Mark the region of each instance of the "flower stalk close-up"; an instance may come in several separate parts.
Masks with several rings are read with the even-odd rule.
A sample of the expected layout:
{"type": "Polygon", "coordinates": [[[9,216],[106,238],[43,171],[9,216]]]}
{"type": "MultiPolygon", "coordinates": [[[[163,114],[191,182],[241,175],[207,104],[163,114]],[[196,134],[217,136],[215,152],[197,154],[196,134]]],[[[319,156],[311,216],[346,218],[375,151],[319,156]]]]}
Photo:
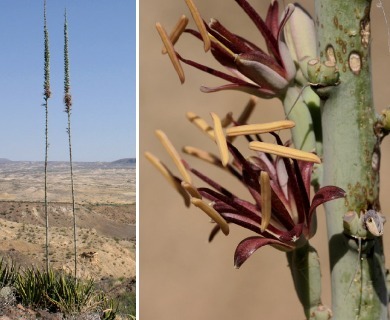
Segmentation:
{"type": "MultiPolygon", "coordinates": [[[[210,308],[199,311],[196,317],[234,319],[258,319],[252,311],[257,303],[262,303],[257,312],[269,312],[267,319],[294,318],[320,319],[388,319],[387,305],[388,297],[384,240],[387,202],[379,198],[380,172],[386,172],[382,158],[386,156],[384,145],[388,131],[386,125],[387,113],[381,105],[374,107],[372,79],[371,35],[375,13],[369,1],[303,1],[293,4],[275,0],[260,4],[245,0],[223,2],[228,9],[221,11],[216,3],[208,4],[198,1],[186,0],[179,4],[173,3],[151,21],[158,29],[152,37],[156,57],[161,75],[154,73],[155,79],[144,75],[158,92],[154,95],[141,94],[141,118],[152,121],[141,132],[146,157],[177,192],[190,212],[205,212],[212,225],[208,240],[213,244],[207,250],[199,240],[200,219],[179,212],[172,191],[161,189],[161,178],[154,177],[145,163],[147,191],[159,189],[155,202],[162,197],[167,208],[144,203],[145,221],[158,241],[152,241],[152,236],[143,238],[151,241],[154,255],[145,253],[145,260],[163,262],[166,270],[172,266],[169,279],[176,281],[177,292],[173,292],[163,301],[185,303],[179,292],[189,294],[186,288],[197,287],[192,277],[199,281],[198,297],[209,290],[213,292],[203,304],[210,302],[210,308]],[[277,283],[282,274],[257,281],[258,277],[280,267],[289,270],[290,279],[277,283]],[[272,300],[265,302],[270,295],[292,308],[299,304],[301,311],[282,312],[272,300]],[[225,256],[230,253],[239,275],[226,270],[225,256]],[[251,307],[242,300],[231,305],[225,301],[237,301],[240,293],[253,303],[251,307]],[[185,264],[186,274],[181,279],[174,265],[185,264]],[[280,298],[287,290],[295,290],[296,297],[280,298]],[[184,113],[194,128],[188,130],[182,119],[184,113]],[[201,130],[202,135],[192,136],[193,129],[201,130]],[[282,255],[287,259],[287,265],[276,258],[282,255]],[[226,281],[231,287],[217,290],[226,281]],[[158,228],[153,227],[157,219],[163,219],[158,228]],[[165,236],[160,227],[170,230],[165,236]],[[249,102],[242,108],[242,98],[249,102]],[[182,145],[182,153],[174,147],[182,145]],[[158,115],[149,115],[158,108],[158,115]],[[173,240],[174,233],[180,241],[173,240]]],[[[165,282],[155,275],[154,281],[165,282]]],[[[165,309],[158,304],[155,311],[165,309]]],[[[146,274],[153,274],[146,267],[146,274]]]]}

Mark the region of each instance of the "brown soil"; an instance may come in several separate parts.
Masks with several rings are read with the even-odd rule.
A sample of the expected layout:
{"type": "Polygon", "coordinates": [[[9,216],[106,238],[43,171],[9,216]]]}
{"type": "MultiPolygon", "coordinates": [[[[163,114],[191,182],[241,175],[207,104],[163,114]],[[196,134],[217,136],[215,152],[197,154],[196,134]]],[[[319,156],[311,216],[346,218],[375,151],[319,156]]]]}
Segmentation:
{"type": "MultiPolygon", "coordinates": [[[[79,277],[92,277],[96,279],[107,277],[117,278],[122,277],[135,277],[135,204],[129,204],[113,205],[109,204],[76,205],[77,226],[79,277]],[[84,257],[83,253],[96,252],[93,258],[84,257]]],[[[0,250],[1,255],[11,259],[21,266],[35,266],[40,267],[44,265],[45,222],[44,207],[42,203],[32,202],[24,202],[2,201],[0,205],[0,226],[2,230],[2,246],[0,250]]],[[[73,253],[72,208],[70,203],[50,203],[48,208],[50,232],[50,243],[49,252],[51,264],[54,269],[62,269],[73,273],[74,267],[73,253]]]]}
{"type": "MultiPolygon", "coordinates": [[[[114,205],[110,204],[89,204],[87,205],[77,205],[78,272],[78,276],[84,278],[94,278],[98,288],[102,289],[109,298],[116,298],[125,292],[135,292],[135,204],[114,205]]],[[[45,263],[44,254],[45,230],[44,207],[42,203],[27,202],[0,201],[0,227],[2,231],[0,256],[12,261],[22,267],[43,267],[45,263]]],[[[70,203],[49,203],[50,245],[49,250],[51,266],[56,270],[63,270],[74,274],[72,219],[72,208],[70,203]]],[[[65,319],[61,313],[50,313],[45,310],[34,310],[12,302],[0,308],[0,320],[19,319],[41,319],[56,320],[65,319]]],[[[100,319],[98,313],[78,314],[75,319],[100,319]]]]}

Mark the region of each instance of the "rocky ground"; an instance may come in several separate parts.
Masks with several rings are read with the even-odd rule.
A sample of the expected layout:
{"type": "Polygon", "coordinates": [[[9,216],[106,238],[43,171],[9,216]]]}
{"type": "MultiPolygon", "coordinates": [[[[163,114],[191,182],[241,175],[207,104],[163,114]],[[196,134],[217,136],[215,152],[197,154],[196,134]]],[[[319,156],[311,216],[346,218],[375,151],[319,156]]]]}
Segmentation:
{"type": "MultiPolygon", "coordinates": [[[[92,277],[96,279],[104,277],[135,277],[135,204],[108,205],[104,204],[90,204],[88,205],[76,205],[77,229],[79,276],[84,277],[92,277]],[[92,258],[87,255],[91,252],[95,253],[92,258]]],[[[45,224],[44,208],[43,203],[3,201],[0,205],[0,227],[1,231],[0,238],[2,242],[0,253],[3,257],[10,258],[19,265],[42,266],[44,262],[45,224]]],[[[51,264],[54,269],[61,269],[73,272],[74,268],[73,251],[72,205],[65,203],[50,203],[48,209],[50,231],[49,235],[50,239],[49,253],[51,264]]]]}

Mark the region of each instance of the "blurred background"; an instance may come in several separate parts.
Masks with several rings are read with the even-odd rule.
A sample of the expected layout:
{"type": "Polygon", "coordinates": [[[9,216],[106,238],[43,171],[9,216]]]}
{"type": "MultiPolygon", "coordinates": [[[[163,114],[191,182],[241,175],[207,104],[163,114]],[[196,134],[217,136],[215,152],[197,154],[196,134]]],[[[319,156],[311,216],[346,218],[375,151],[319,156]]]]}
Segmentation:
{"type": "MultiPolygon", "coordinates": [[[[154,25],[159,22],[170,32],[182,13],[191,17],[184,1],[174,0],[141,0],[140,5],[140,56],[139,92],[140,190],[139,216],[140,230],[139,246],[140,316],[142,320],[168,320],[184,319],[188,320],[279,319],[304,319],[304,314],[295,293],[285,254],[272,248],[261,248],[237,271],[233,266],[233,256],[237,243],[253,233],[232,225],[230,236],[219,234],[210,245],[207,240],[212,227],[207,216],[195,208],[186,209],[181,198],[144,157],[144,151],[151,151],[173,170],[174,166],[154,134],[155,129],[164,130],[178,150],[185,145],[195,146],[216,153],[216,147],[207,137],[185,119],[186,111],[193,111],[211,123],[210,112],[215,112],[222,117],[231,110],[237,116],[250,97],[240,92],[201,93],[198,88],[202,85],[211,86],[221,85],[225,82],[183,64],[186,77],[185,85],[181,85],[168,57],[161,55],[162,44],[154,25]]],[[[390,59],[387,27],[382,13],[374,1],[372,9],[372,47],[375,103],[379,112],[389,105],[388,87],[390,70],[390,59]]],[[[196,4],[204,19],[217,18],[231,31],[237,33],[261,45],[261,36],[248,18],[234,1],[216,1],[197,0],[196,4]]],[[[318,251],[321,260],[323,295],[323,304],[330,305],[330,279],[325,220],[322,208],[318,212],[318,232],[311,242],[318,251]]],[[[175,47],[185,57],[222,70],[213,60],[210,53],[205,54],[201,43],[193,37],[185,34],[175,47]]],[[[277,99],[259,100],[251,122],[266,122],[284,118],[281,103],[277,99]]],[[[382,190],[381,197],[383,214],[390,212],[390,199],[386,195],[390,189],[387,178],[390,174],[389,159],[390,139],[385,140],[382,146],[382,190]]],[[[244,190],[236,189],[237,182],[222,172],[194,159],[184,156],[196,168],[203,172],[210,173],[213,178],[243,197],[248,197],[244,190]]],[[[253,5],[264,18],[269,5],[268,1],[251,1],[253,5]]],[[[388,238],[389,226],[385,225],[385,249],[388,257],[390,253],[388,238]]],[[[309,12],[313,13],[313,1],[300,1],[309,12]]],[[[240,151],[246,152],[247,148],[245,142],[240,145],[240,151]]],[[[190,18],[190,27],[196,28],[190,18]]]]}

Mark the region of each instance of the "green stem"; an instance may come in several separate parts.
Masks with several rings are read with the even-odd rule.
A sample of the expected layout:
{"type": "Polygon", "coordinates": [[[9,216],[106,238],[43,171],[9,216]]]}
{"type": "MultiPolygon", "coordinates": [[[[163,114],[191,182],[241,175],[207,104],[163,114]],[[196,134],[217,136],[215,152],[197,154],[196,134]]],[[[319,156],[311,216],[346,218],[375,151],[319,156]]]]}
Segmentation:
{"type": "Polygon", "coordinates": [[[329,309],[323,306],[321,300],[321,278],[320,261],[316,250],[307,242],[306,245],[293,251],[287,253],[287,257],[292,275],[296,292],[303,307],[307,319],[328,319],[331,313],[329,309]]]}
{"type": "Polygon", "coordinates": [[[332,308],[335,319],[387,319],[387,296],[382,239],[378,238],[363,242],[363,247],[359,248],[355,239],[358,235],[345,236],[343,226],[343,215],[349,211],[354,211],[360,214],[369,209],[380,210],[379,199],[379,169],[372,161],[377,149],[377,138],[374,133],[375,111],[373,104],[370,59],[370,11],[371,1],[363,0],[346,1],[332,0],[315,0],[316,14],[315,20],[317,25],[319,54],[322,61],[334,59],[340,72],[340,84],[329,91],[329,96],[323,103],[322,108],[324,185],[335,185],[344,189],[347,193],[346,201],[339,200],[330,202],[325,205],[327,217],[332,283],[332,308]],[[362,252],[361,257],[358,250],[362,252]]]}
{"type": "Polygon", "coordinates": [[[70,169],[71,187],[72,206],[73,220],[73,226],[74,258],[74,273],[75,279],[77,276],[77,227],[76,220],[75,201],[74,186],[73,165],[72,154],[71,133],[71,114],[70,110],[67,112],[68,116],[68,126],[67,130],[68,132],[69,154],[70,169]]]}
{"type": "Polygon", "coordinates": [[[45,97],[45,150],[45,155],[44,176],[44,198],[45,220],[45,229],[46,233],[45,244],[46,268],[47,273],[49,269],[49,224],[48,207],[47,186],[47,180],[48,158],[48,145],[49,147],[48,138],[48,99],[49,98],[45,97]]]}
{"type": "Polygon", "coordinates": [[[292,86],[288,88],[284,98],[283,99],[283,104],[285,112],[287,118],[295,122],[296,126],[292,130],[292,137],[296,148],[311,152],[316,149],[316,142],[313,128],[312,117],[309,110],[307,105],[303,100],[302,92],[295,86],[292,86]]]}

